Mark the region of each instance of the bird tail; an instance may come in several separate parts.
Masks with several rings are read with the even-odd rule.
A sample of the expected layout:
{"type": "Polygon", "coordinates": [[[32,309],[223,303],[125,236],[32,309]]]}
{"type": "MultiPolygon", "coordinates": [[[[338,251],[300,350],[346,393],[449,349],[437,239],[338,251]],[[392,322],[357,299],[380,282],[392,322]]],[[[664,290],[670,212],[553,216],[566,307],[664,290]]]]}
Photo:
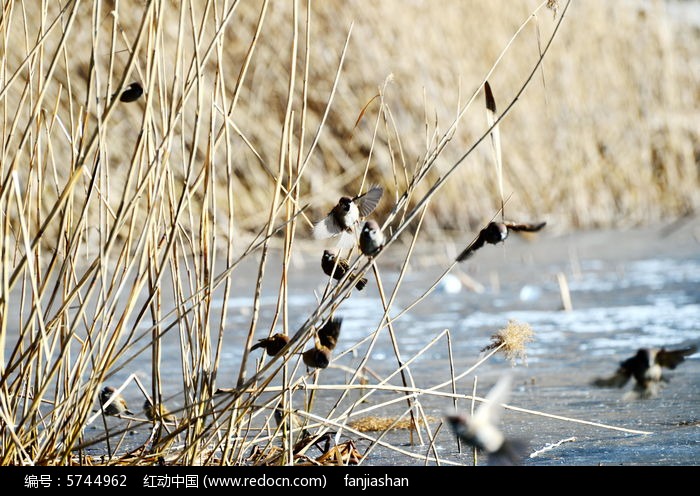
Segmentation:
{"type": "Polygon", "coordinates": [[[463,251],[457,256],[456,260],[457,262],[461,262],[469,258],[473,255],[474,251],[469,247],[463,251]]]}
{"type": "Polygon", "coordinates": [[[527,454],[528,448],[527,443],[520,439],[509,439],[504,441],[501,447],[496,452],[488,454],[488,465],[511,466],[520,465],[527,454]]]}
{"type": "Polygon", "coordinates": [[[630,378],[630,375],[625,372],[627,371],[619,371],[612,376],[608,377],[599,377],[592,381],[592,385],[597,387],[608,388],[621,388],[626,385],[630,378]]]}

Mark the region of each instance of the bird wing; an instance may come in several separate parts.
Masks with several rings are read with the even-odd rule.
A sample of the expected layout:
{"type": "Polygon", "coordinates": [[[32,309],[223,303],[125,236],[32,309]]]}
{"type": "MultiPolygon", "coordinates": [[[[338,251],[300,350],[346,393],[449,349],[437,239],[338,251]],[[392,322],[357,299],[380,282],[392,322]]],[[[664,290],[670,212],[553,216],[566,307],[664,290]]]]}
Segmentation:
{"type": "Polygon", "coordinates": [[[489,466],[516,466],[522,464],[522,459],[526,457],[528,452],[528,447],[526,442],[520,439],[506,439],[503,443],[500,449],[493,453],[489,453],[487,457],[489,466]]]}
{"type": "Polygon", "coordinates": [[[313,237],[316,239],[323,239],[333,237],[344,231],[343,227],[338,224],[335,218],[331,213],[323,219],[315,224],[313,228],[313,237]]]}
{"type": "Polygon", "coordinates": [[[697,350],[697,346],[692,346],[687,348],[675,350],[667,350],[664,348],[660,349],[656,356],[656,361],[660,366],[675,370],[675,367],[685,360],[685,357],[694,354],[697,350]]]}
{"type": "Polygon", "coordinates": [[[485,237],[483,229],[476,238],[460,253],[456,259],[457,262],[461,262],[472,256],[474,251],[478,250],[483,246],[485,242],[485,237]]]}
{"type": "Polygon", "coordinates": [[[339,250],[347,250],[356,246],[357,241],[356,226],[353,226],[350,231],[343,230],[335,247],[339,250]]]}
{"type": "Polygon", "coordinates": [[[383,188],[379,186],[374,186],[364,194],[357,197],[353,200],[357,206],[361,217],[367,217],[371,213],[372,213],[378,204],[383,194],[383,188]]]}
{"type": "Polygon", "coordinates": [[[331,350],[335,349],[340,332],[342,322],[342,318],[330,318],[318,332],[319,343],[331,350]]]}
{"type": "Polygon", "coordinates": [[[604,378],[598,378],[593,381],[593,385],[600,387],[616,387],[620,388],[624,386],[629,380],[632,374],[631,369],[625,366],[624,361],[617,370],[614,375],[604,378]]]}
{"type": "Polygon", "coordinates": [[[504,222],[507,228],[514,231],[532,232],[536,232],[542,229],[546,224],[546,222],[534,223],[524,223],[504,222]]]}
{"type": "Polygon", "coordinates": [[[485,400],[474,414],[474,421],[477,422],[487,419],[489,424],[496,424],[499,420],[502,409],[501,404],[506,402],[510,394],[512,382],[512,378],[510,374],[505,374],[499,379],[486,396],[485,400]]]}

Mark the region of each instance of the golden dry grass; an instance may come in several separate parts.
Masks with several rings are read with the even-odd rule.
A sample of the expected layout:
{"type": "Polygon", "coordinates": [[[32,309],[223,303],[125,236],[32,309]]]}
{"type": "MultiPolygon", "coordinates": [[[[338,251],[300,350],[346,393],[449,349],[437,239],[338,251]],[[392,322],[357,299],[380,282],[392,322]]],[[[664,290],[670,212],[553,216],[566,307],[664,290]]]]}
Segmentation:
{"type": "MultiPolygon", "coordinates": [[[[397,419],[390,417],[368,416],[354,421],[349,424],[350,427],[362,432],[384,431],[388,429],[404,430],[411,429],[412,425],[410,419],[401,419],[397,421],[397,419]]],[[[438,424],[440,419],[428,416],[427,419],[428,423],[438,424]]],[[[423,419],[418,421],[422,423],[423,419]]]]}

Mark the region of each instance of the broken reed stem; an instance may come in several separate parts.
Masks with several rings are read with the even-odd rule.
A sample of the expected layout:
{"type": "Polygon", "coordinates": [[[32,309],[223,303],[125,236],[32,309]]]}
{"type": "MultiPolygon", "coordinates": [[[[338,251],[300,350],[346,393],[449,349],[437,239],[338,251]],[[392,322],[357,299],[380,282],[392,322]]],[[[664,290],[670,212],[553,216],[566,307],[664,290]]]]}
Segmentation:
{"type": "Polygon", "coordinates": [[[529,458],[534,458],[546,452],[556,448],[565,443],[570,442],[575,442],[577,438],[573,437],[568,437],[570,438],[563,439],[555,443],[545,445],[544,447],[540,449],[535,451],[529,455],[529,458]]]}
{"type": "MultiPolygon", "coordinates": [[[[457,393],[457,389],[455,377],[455,370],[451,338],[451,333],[446,328],[445,332],[448,354],[448,360],[450,369],[450,373],[452,393],[455,394],[457,393]]],[[[458,453],[462,454],[462,447],[461,438],[457,436],[456,439],[457,441],[458,453]]],[[[453,400],[453,407],[456,412],[458,409],[458,404],[456,396],[453,400]]]]}
{"type": "Polygon", "coordinates": [[[571,298],[565,274],[560,271],[557,275],[557,278],[559,285],[563,311],[572,311],[572,305],[571,298]]]}
{"type": "MultiPolygon", "coordinates": [[[[429,458],[429,454],[432,450],[434,459],[436,466],[440,466],[440,459],[437,452],[437,448],[435,442],[440,431],[445,424],[442,422],[437,425],[434,433],[430,437],[430,442],[428,448],[426,452],[425,463],[426,467],[428,464],[429,458]]],[[[429,425],[425,427],[429,430],[429,425]]]]}
{"type": "MultiPolygon", "coordinates": [[[[477,386],[478,376],[475,375],[473,380],[472,391],[472,400],[470,406],[470,416],[473,418],[475,410],[475,402],[476,392],[477,386]]],[[[473,448],[473,463],[476,467],[478,463],[478,451],[475,445],[473,448]]]]}

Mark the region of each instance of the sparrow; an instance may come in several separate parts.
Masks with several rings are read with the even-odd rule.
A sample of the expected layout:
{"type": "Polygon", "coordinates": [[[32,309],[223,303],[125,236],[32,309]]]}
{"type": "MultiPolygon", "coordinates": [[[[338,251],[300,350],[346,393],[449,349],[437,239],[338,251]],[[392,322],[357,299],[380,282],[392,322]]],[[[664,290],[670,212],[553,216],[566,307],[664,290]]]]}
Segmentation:
{"type": "Polygon", "coordinates": [[[319,368],[324,369],[328,367],[331,359],[331,351],[325,346],[317,345],[302,353],[304,363],[310,368],[319,368]]]}
{"type": "MultiPolygon", "coordinates": [[[[304,427],[304,421],[300,416],[292,412],[285,413],[282,407],[278,406],[274,412],[274,416],[277,426],[280,427],[284,421],[291,419],[291,429],[296,442],[297,441],[307,436],[308,432],[304,427]]],[[[286,428],[290,428],[288,423],[286,428]]]]}
{"type": "Polygon", "coordinates": [[[318,332],[318,337],[320,345],[331,351],[336,347],[340,332],[342,322],[342,318],[330,318],[318,332]]]}
{"type": "Polygon", "coordinates": [[[373,186],[370,190],[363,194],[352,198],[345,196],[341,197],[337,204],[328,214],[325,218],[314,225],[313,232],[314,239],[321,239],[333,237],[344,232],[352,233],[353,227],[363,218],[369,215],[377,206],[383,194],[383,189],[379,186],[373,186]]]}
{"type": "Polygon", "coordinates": [[[518,465],[525,454],[525,443],[515,439],[507,439],[495,424],[499,418],[501,409],[500,404],[505,401],[509,395],[511,384],[511,375],[504,375],[490,391],[481,405],[471,417],[463,414],[453,413],[446,415],[446,420],[450,425],[455,436],[469,445],[487,453],[488,465],[518,465]]]}
{"type": "MultiPolygon", "coordinates": [[[[126,402],[122,396],[118,395],[110,404],[103,408],[104,413],[108,415],[118,416],[124,414],[133,415],[133,413],[129,410],[126,402]]],[[[99,396],[100,404],[103,405],[112,397],[116,390],[112,386],[107,386],[102,389],[99,396]]]]}
{"type": "Polygon", "coordinates": [[[459,262],[463,261],[472,256],[474,252],[482,247],[485,243],[494,244],[494,245],[504,241],[508,237],[509,231],[524,232],[536,232],[542,229],[546,225],[546,221],[534,224],[521,224],[510,222],[490,222],[486,227],[481,230],[477,238],[460,253],[456,260],[459,262]]]}
{"type": "Polygon", "coordinates": [[[150,398],[146,398],[143,405],[143,409],[146,416],[149,421],[153,421],[155,420],[162,421],[170,423],[176,423],[176,417],[171,413],[167,409],[162,403],[158,405],[157,409],[150,398]]]}
{"type": "MultiPolygon", "coordinates": [[[[334,253],[328,250],[324,250],[321,262],[322,269],[327,276],[331,276],[336,280],[340,280],[345,276],[349,269],[349,263],[346,259],[338,258],[336,264],[336,257],[334,253]],[[333,270],[334,266],[336,270],[333,270]]],[[[368,281],[365,277],[359,279],[355,286],[360,291],[365,287],[368,281]]]]}
{"type": "Polygon", "coordinates": [[[674,350],[667,350],[663,348],[640,348],[635,355],[621,362],[615,374],[609,377],[595,379],[592,384],[599,387],[616,387],[620,388],[626,385],[630,378],[634,376],[635,382],[634,391],[638,393],[643,397],[650,397],[655,395],[661,382],[669,380],[662,375],[662,368],[674,369],[685,360],[685,357],[694,354],[697,350],[696,346],[674,350]]]}
{"type": "MultiPolygon", "coordinates": [[[[275,409],[274,416],[277,426],[280,427],[283,421],[286,422],[291,418],[291,432],[293,436],[294,447],[293,449],[295,453],[307,446],[312,437],[309,431],[305,427],[305,422],[303,417],[293,412],[286,412],[279,406],[275,409]]],[[[330,443],[335,432],[327,432],[313,443],[322,453],[327,453],[330,448],[330,443]],[[323,441],[324,445],[320,445],[323,441]]],[[[289,429],[289,424],[282,428],[289,429]]]]}
{"type": "Polygon", "coordinates": [[[360,234],[359,241],[361,252],[367,256],[375,256],[383,247],[385,243],[385,237],[380,227],[377,222],[373,220],[368,220],[364,225],[360,234]]]}
{"type": "Polygon", "coordinates": [[[136,82],[133,82],[125,88],[119,96],[119,100],[122,102],[133,102],[137,100],[141,97],[143,93],[143,89],[140,83],[136,82]]]}
{"type": "Polygon", "coordinates": [[[268,356],[276,356],[289,342],[289,337],[281,333],[277,333],[272,336],[267,338],[258,339],[258,343],[251,347],[250,351],[260,348],[264,348],[268,356]]]}

